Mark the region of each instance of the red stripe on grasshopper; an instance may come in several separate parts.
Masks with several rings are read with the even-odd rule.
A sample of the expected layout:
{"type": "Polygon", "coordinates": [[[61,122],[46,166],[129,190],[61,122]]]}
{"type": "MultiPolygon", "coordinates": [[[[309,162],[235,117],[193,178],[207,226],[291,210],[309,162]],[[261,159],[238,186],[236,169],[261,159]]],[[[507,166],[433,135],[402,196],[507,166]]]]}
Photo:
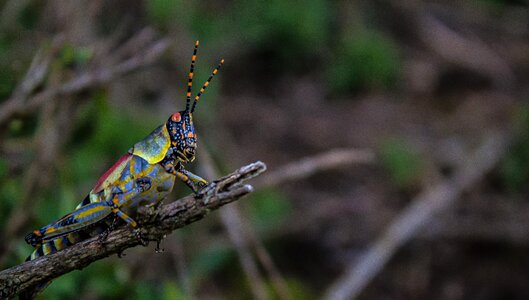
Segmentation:
{"type": "Polygon", "coordinates": [[[105,188],[103,185],[105,182],[105,180],[109,178],[113,173],[117,171],[119,174],[123,170],[126,165],[127,162],[132,158],[132,154],[128,153],[126,153],[110,168],[101,176],[92,190],[92,191],[96,193],[105,188]]]}

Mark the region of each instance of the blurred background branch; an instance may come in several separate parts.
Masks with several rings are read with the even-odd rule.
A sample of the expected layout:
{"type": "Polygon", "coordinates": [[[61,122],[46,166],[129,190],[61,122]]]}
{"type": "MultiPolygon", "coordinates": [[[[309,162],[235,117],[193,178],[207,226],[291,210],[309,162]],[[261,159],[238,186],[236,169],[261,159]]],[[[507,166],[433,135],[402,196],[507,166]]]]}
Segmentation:
{"type": "MultiPolygon", "coordinates": [[[[108,63],[113,63],[113,56],[108,53],[101,54],[101,58],[106,60],[99,62],[92,62],[96,65],[102,65],[102,67],[80,74],[67,82],[63,83],[56,87],[40,92],[28,99],[29,93],[39,82],[34,82],[37,80],[42,80],[44,73],[42,69],[31,69],[25,79],[21,84],[21,92],[4,102],[0,108],[0,126],[5,125],[13,115],[30,113],[36,109],[48,99],[52,98],[63,97],[83,90],[92,87],[106,83],[123,74],[149,64],[158,58],[165,51],[169,44],[168,39],[162,39],[147,45],[138,45],[137,39],[133,37],[135,43],[126,44],[120,49],[115,50],[120,58],[122,52],[130,52],[133,48],[136,53],[131,57],[121,62],[117,62],[113,65],[108,63]]],[[[139,35],[143,35],[142,31],[139,35]]]]}
{"type": "Polygon", "coordinates": [[[470,188],[496,165],[503,156],[510,142],[510,137],[497,133],[486,137],[482,145],[465,160],[465,164],[457,168],[452,178],[443,180],[427,188],[414,199],[397,217],[367,251],[354,262],[349,263],[345,274],[334,283],[328,290],[325,298],[334,300],[349,299],[356,299],[362,291],[384,266],[400,247],[411,239],[425,226],[429,224],[434,215],[444,211],[456,201],[464,191],[470,188]]]}

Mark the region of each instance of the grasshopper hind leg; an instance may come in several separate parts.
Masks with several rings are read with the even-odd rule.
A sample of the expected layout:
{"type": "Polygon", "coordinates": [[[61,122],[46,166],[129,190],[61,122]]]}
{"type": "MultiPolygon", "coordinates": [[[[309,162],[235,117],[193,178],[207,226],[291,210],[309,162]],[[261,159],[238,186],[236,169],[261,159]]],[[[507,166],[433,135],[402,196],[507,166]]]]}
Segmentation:
{"type": "Polygon", "coordinates": [[[26,235],[25,239],[27,243],[33,246],[36,246],[45,242],[59,238],[69,234],[89,227],[107,218],[112,212],[112,207],[105,202],[96,202],[83,206],[68,214],[56,221],[45,226],[26,235]]]}

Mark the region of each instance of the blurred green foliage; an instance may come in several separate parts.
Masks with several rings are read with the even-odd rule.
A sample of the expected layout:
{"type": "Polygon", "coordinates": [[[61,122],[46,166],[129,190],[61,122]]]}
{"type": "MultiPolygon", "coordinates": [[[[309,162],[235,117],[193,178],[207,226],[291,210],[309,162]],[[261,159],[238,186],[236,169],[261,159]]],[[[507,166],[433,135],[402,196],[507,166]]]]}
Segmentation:
{"type": "Polygon", "coordinates": [[[329,2],[323,0],[293,1],[286,1],[274,0],[265,2],[256,0],[237,0],[227,6],[198,2],[185,2],[178,0],[153,0],[148,2],[147,10],[149,18],[160,28],[166,30],[172,26],[179,26],[184,25],[203,40],[207,40],[209,44],[229,42],[236,39],[245,45],[244,49],[253,51],[257,49],[261,52],[267,52],[279,59],[278,66],[284,66],[285,69],[303,67],[306,71],[308,65],[303,61],[323,52],[326,47],[331,28],[331,8],[329,2]]]}
{"type": "Polygon", "coordinates": [[[120,268],[119,264],[107,261],[104,262],[100,261],[92,264],[80,271],[74,271],[65,276],[62,276],[54,280],[50,286],[42,293],[40,299],[65,299],[74,297],[80,294],[89,295],[96,299],[115,299],[125,295],[130,295],[128,286],[123,284],[116,275],[117,272],[120,268]]]}
{"type": "MultiPolygon", "coordinates": [[[[13,70],[12,70],[8,67],[4,65],[3,67],[0,67],[0,102],[1,102],[11,95],[12,92],[16,84],[16,81],[14,76],[13,75],[13,70]]],[[[0,49],[1,47],[2,42],[0,39],[0,49]]],[[[3,52],[1,48],[0,51],[0,56],[2,52],[3,52]]]]}
{"type": "Polygon", "coordinates": [[[510,148],[509,155],[506,157],[501,165],[500,170],[503,182],[508,189],[513,192],[520,192],[528,190],[529,180],[529,105],[526,104],[517,110],[516,121],[516,126],[520,135],[517,142],[510,148]]]}
{"type": "Polygon", "coordinates": [[[181,289],[179,289],[177,282],[167,280],[167,281],[164,282],[163,288],[162,295],[161,299],[166,300],[182,300],[186,299],[185,295],[181,289]]]}
{"type": "Polygon", "coordinates": [[[40,1],[28,1],[27,5],[21,11],[18,17],[18,22],[23,28],[27,30],[34,29],[37,25],[42,9],[43,3],[40,3],[40,1]]]}
{"type": "Polygon", "coordinates": [[[259,48],[266,47],[270,51],[274,50],[282,59],[290,65],[305,58],[309,55],[317,53],[326,48],[325,44],[328,38],[330,27],[330,11],[328,2],[321,0],[297,1],[288,1],[274,0],[265,2],[254,0],[241,0],[236,2],[234,12],[236,18],[229,18],[238,22],[234,27],[245,29],[241,32],[245,37],[246,41],[259,48]],[[291,59],[296,56],[299,59],[291,59]]]}
{"type": "Polygon", "coordinates": [[[270,230],[277,227],[281,226],[282,221],[286,219],[291,213],[293,209],[285,196],[278,190],[274,188],[269,188],[256,191],[251,195],[251,201],[248,201],[250,219],[252,220],[253,225],[257,230],[262,231],[270,230]]]}
{"type": "Polygon", "coordinates": [[[383,89],[394,87],[400,71],[400,60],[396,45],[381,33],[371,30],[367,30],[348,35],[341,41],[337,48],[337,53],[335,59],[330,65],[328,74],[328,78],[330,89],[335,92],[345,92],[363,89],[383,89]]]}
{"type": "Polygon", "coordinates": [[[90,59],[92,55],[91,51],[87,48],[80,47],[76,47],[70,44],[65,44],[67,45],[63,46],[58,56],[57,62],[61,64],[61,67],[71,67],[80,66],[86,63],[90,59]]]}
{"type": "Polygon", "coordinates": [[[38,117],[31,117],[29,118],[13,119],[9,124],[9,137],[18,138],[31,138],[36,133],[38,122],[38,117]]]}
{"type": "Polygon", "coordinates": [[[491,9],[497,10],[501,10],[506,7],[509,1],[510,0],[474,0],[478,6],[480,5],[484,5],[491,9]]]}
{"type": "Polygon", "coordinates": [[[297,280],[291,279],[287,279],[287,284],[289,292],[293,300],[300,300],[317,299],[316,294],[315,292],[311,290],[305,285],[301,282],[297,280]]]}
{"type": "Polygon", "coordinates": [[[150,21],[154,24],[161,27],[166,26],[171,23],[174,18],[178,16],[178,10],[182,7],[183,1],[179,0],[151,0],[146,2],[146,9],[147,15],[150,21]]]}
{"type": "Polygon", "coordinates": [[[157,293],[155,287],[147,282],[138,282],[134,287],[132,290],[132,299],[150,299],[154,298],[157,293]]]}
{"type": "Polygon", "coordinates": [[[4,158],[0,158],[0,179],[4,179],[2,178],[7,174],[8,168],[7,163],[4,158]]]}
{"type": "Polygon", "coordinates": [[[398,186],[403,188],[410,187],[418,182],[419,179],[422,175],[422,162],[420,156],[413,151],[411,147],[401,140],[392,138],[383,142],[379,148],[379,155],[384,168],[388,171],[393,182],[398,186]]]}
{"type": "Polygon", "coordinates": [[[13,39],[0,35],[0,103],[7,99],[11,94],[16,85],[16,82],[19,75],[12,67],[11,60],[7,59],[12,56],[12,47],[13,39]]]}
{"type": "Polygon", "coordinates": [[[211,247],[213,248],[202,249],[192,256],[189,264],[191,273],[191,277],[193,282],[199,282],[201,278],[203,278],[209,274],[216,271],[225,266],[227,262],[232,261],[237,257],[233,249],[229,248],[221,247],[211,247]]]}
{"type": "Polygon", "coordinates": [[[17,199],[19,199],[21,194],[21,189],[20,178],[16,177],[1,177],[0,190],[0,226],[5,229],[8,218],[9,214],[17,202],[17,199]]]}

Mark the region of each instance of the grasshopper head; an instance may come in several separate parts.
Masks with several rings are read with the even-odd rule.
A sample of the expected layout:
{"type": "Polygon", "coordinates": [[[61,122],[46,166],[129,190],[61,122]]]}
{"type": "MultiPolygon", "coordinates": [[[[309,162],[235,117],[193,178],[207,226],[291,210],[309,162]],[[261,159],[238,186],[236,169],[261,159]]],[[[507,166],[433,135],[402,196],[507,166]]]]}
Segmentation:
{"type": "Polygon", "coordinates": [[[176,149],[175,153],[176,153],[175,157],[180,161],[184,163],[191,162],[195,159],[195,152],[197,144],[197,138],[193,124],[192,115],[189,111],[180,111],[171,115],[166,124],[170,134],[172,146],[176,149]]]}
{"type": "Polygon", "coordinates": [[[197,138],[193,124],[192,115],[201,96],[213,78],[218,72],[224,62],[223,58],[214,70],[195,97],[192,107],[190,109],[192,81],[194,73],[194,68],[199,41],[196,41],[192,58],[190,70],[188,77],[188,84],[186,98],[186,109],[172,114],[166,125],[169,131],[171,138],[171,142],[176,154],[175,156],[179,161],[184,163],[191,162],[195,159],[195,152],[197,145],[197,138]]]}

